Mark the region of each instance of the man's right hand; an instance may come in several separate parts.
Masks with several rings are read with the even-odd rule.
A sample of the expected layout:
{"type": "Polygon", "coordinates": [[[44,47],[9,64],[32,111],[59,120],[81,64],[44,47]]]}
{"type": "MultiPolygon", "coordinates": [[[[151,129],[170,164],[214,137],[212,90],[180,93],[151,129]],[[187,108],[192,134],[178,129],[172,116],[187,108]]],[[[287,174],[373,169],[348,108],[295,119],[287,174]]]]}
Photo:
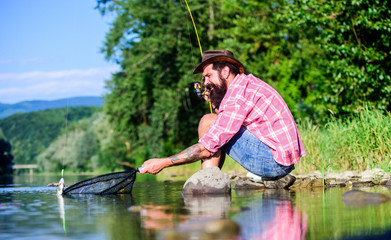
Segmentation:
{"type": "Polygon", "coordinates": [[[168,158],[157,158],[155,159],[150,159],[144,162],[142,166],[139,169],[140,174],[143,174],[148,173],[156,175],[157,174],[162,170],[167,167],[171,166],[171,160],[168,158]]]}

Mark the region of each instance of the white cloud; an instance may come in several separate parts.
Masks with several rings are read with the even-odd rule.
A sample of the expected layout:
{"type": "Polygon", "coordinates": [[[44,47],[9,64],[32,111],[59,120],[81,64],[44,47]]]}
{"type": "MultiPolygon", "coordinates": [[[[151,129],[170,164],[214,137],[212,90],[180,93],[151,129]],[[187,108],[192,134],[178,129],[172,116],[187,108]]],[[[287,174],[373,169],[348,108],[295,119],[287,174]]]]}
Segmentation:
{"type": "Polygon", "coordinates": [[[77,69],[57,71],[37,71],[21,73],[0,73],[0,103],[13,103],[26,100],[52,100],[62,98],[78,96],[101,96],[104,92],[104,84],[105,80],[109,79],[112,73],[118,70],[118,68],[93,68],[89,69],[77,69]]]}

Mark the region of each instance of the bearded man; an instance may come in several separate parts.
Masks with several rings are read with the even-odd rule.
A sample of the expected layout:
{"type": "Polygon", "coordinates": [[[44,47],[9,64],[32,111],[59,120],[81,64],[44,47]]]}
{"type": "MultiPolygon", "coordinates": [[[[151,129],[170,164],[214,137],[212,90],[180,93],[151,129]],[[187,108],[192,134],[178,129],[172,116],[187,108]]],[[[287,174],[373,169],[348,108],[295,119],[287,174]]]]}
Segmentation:
{"type": "Polygon", "coordinates": [[[306,153],[294,119],[287,105],[278,92],[269,85],[251,74],[247,75],[244,65],[234,57],[233,53],[228,50],[208,50],[203,53],[202,61],[192,73],[197,74],[202,72],[205,89],[204,98],[210,102],[216,114],[206,114],[201,118],[198,129],[199,139],[198,143],[171,157],[146,160],[140,169],[141,174],[147,173],[156,174],[166,167],[190,163],[201,160],[201,169],[216,166],[223,167],[226,153],[250,172],[260,177],[267,188],[286,188],[293,184],[295,178],[289,174],[294,168],[294,164],[298,162],[306,153]]]}

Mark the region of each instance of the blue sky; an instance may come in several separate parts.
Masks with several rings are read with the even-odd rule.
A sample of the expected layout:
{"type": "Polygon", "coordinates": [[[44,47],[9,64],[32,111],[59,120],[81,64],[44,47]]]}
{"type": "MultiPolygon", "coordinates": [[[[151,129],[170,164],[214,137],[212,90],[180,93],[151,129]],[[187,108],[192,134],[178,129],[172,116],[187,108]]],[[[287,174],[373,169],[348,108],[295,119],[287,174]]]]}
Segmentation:
{"type": "Polygon", "coordinates": [[[96,0],[68,0],[64,1],[50,0],[0,0],[0,7],[0,103],[14,103],[27,100],[51,100],[76,96],[101,96],[105,91],[104,87],[105,81],[110,78],[110,74],[118,69],[118,65],[106,61],[100,52],[105,36],[109,29],[112,16],[102,16],[98,10],[94,9],[96,5],[96,0]]]}

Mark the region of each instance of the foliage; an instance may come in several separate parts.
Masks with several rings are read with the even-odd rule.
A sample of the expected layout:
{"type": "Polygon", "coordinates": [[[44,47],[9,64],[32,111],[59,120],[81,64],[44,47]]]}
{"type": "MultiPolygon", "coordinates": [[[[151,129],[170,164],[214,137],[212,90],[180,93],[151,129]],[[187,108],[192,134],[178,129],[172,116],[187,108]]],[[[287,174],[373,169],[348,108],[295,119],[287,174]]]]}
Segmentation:
{"type": "Polygon", "coordinates": [[[299,124],[299,128],[306,150],[307,156],[297,165],[297,169],[302,173],[311,172],[315,170],[322,170],[330,172],[334,171],[351,170],[361,171],[374,168],[381,168],[388,172],[391,171],[391,134],[390,130],[391,122],[391,114],[384,115],[378,110],[367,108],[361,108],[359,112],[352,118],[344,122],[336,120],[330,122],[324,125],[316,125],[308,121],[304,121],[299,124]]]}
{"type": "Polygon", "coordinates": [[[13,156],[11,153],[11,146],[10,144],[5,138],[1,128],[0,129],[0,174],[11,173],[13,172],[12,168],[12,164],[13,156]]]}
{"type": "MultiPolygon", "coordinates": [[[[119,140],[120,152],[124,152],[124,144],[130,150],[130,154],[123,154],[129,162],[136,158],[138,163],[149,157],[163,154],[172,154],[196,139],[196,127],[202,114],[207,108],[194,100],[188,91],[189,84],[194,80],[190,73],[194,66],[195,58],[191,46],[198,47],[189,41],[189,24],[187,20],[183,3],[172,1],[116,1],[100,5],[101,12],[113,11],[117,16],[107,37],[103,50],[107,57],[120,63],[122,70],[113,75],[107,86],[110,93],[105,97],[106,105],[105,110],[119,140]]],[[[200,6],[205,2],[199,2],[196,6],[200,6]]]]}
{"type": "MultiPolygon", "coordinates": [[[[17,164],[29,164],[36,163],[36,156],[46,149],[55,139],[65,131],[66,123],[66,108],[61,108],[59,109],[54,109],[13,115],[4,119],[0,119],[0,128],[3,129],[5,135],[13,148],[14,162],[17,164]]],[[[68,109],[68,115],[67,120],[69,125],[69,129],[72,129],[72,123],[90,116],[101,108],[95,107],[72,107],[68,109]]]]}
{"type": "MultiPolygon", "coordinates": [[[[195,37],[187,11],[183,2],[173,1],[98,1],[98,7],[104,15],[111,11],[117,16],[107,37],[102,51],[106,54],[106,58],[114,60],[121,65],[122,70],[114,75],[107,83],[109,93],[106,97],[105,113],[109,115],[109,119],[116,133],[129,143],[132,156],[140,156],[137,161],[153,156],[172,154],[197,140],[196,129],[200,116],[208,112],[207,105],[195,102],[188,86],[194,79],[192,72],[197,64],[200,55],[195,37]]],[[[256,1],[198,1],[191,3],[193,16],[196,21],[202,44],[208,49],[219,48],[228,48],[235,52],[237,57],[246,63],[247,69],[277,88],[297,116],[311,116],[315,114],[310,103],[317,93],[313,88],[312,79],[321,79],[319,70],[310,67],[313,58],[319,50],[304,40],[300,41],[287,39],[288,30],[282,27],[278,15],[279,8],[273,3],[260,4],[256,1]],[[298,52],[294,50],[298,44],[309,46],[298,52]],[[303,106],[299,112],[298,102],[303,106]]],[[[282,6],[286,1],[276,2],[282,6]]]]}
{"type": "Polygon", "coordinates": [[[390,2],[386,0],[377,1],[359,0],[326,1],[310,0],[297,0],[286,6],[284,17],[292,27],[307,33],[306,38],[317,45],[322,49],[327,60],[327,67],[322,74],[324,79],[320,86],[320,94],[317,103],[324,111],[330,110],[339,116],[354,113],[365,105],[373,106],[378,109],[390,111],[391,107],[390,99],[391,95],[391,61],[390,57],[391,49],[391,10],[389,6],[390,2]]]}
{"type": "MultiPolygon", "coordinates": [[[[203,48],[207,49],[226,48],[232,50],[237,58],[244,63],[248,71],[273,86],[286,101],[296,119],[318,122],[328,119],[330,111],[339,119],[347,119],[365,104],[381,110],[391,110],[389,101],[391,88],[390,70],[390,11],[386,1],[344,0],[335,2],[312,0],[287,1],[281,0],[266,1],[244,0],[228,1],[214,0],[189,1],[203,48]]],[[[117,142],[106,149],[129,162],[141,163],[145,158],[169,155],[196,141],[197,122],[201,115],[208,112],[207,105],[195,102],[188,87],[195,78],[192,73],[200,58],[197,41],[184,1],[98,0],[98,8],[102,14],[114,14],[115,18],[102,49],[107,59],[117,62],[122,67],[107,83],[106,105],[104,109],[113,128],[117,142]]]]}
{"type": "Polygon", "coordinates": [[[41,171],[50,172],[54,171],[59,172],[63,167],[66,171],[79,172],[89,172],[93,171],[110,172],[118,170],[122,170],[129,167],[136,168],[136,163],[133,158],[128,162],[123,162],[129,152],[128,145],[120,143],[109,126],[106,115],[100,111],[93,114],[91,117],[85,118],[73,123],[72,127],[66,134],[64,133],[60,136],[44,151],[37,157],[38,166],[41,171]]]}

